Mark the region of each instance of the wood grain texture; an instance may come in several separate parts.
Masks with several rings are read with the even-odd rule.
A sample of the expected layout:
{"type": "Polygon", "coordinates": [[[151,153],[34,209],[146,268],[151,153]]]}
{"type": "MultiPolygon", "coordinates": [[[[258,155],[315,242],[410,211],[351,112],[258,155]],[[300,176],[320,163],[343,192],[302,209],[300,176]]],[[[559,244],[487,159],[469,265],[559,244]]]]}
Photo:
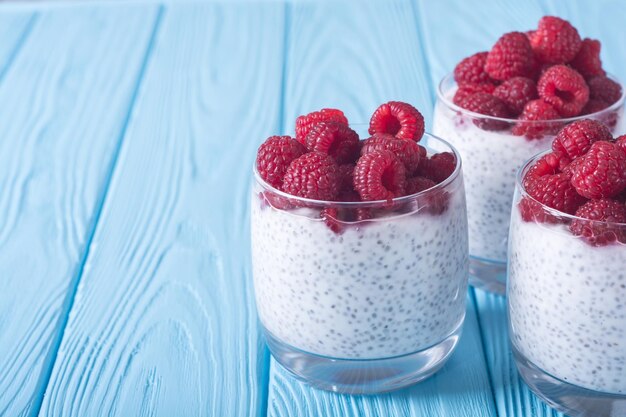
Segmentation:
{"type": "Polygon", "coordinates": [[[19,12],[14,11],[12,12],[4,11],[0,8],[0,41],[0,83],[4,77],[21,49],[25,41],[27,40],[38,17],[38,13],[21,11],[19,12]]]}
{"type": "Polygon", "coordinates": [[[268,357],[259,335],[252,291],[249,260],[248,192],[255,149],[263,138],[278,130],[283,43],[284,6],[268,3],[251,5],[174,5],[165,7],[154,46],[89,253],[42,409],[41,416],[121,415],[126,416],[256,416],[264,413],[268,357]]]}
{"type": "MultiPolygon", "coordinates": [[[[430,125],[433,98],[427,69],[420,41],[421,34],[416,24],[416,9],[408,2],[389,2],[335,3],[295,3],[288,8],[287,54],[284,91],[285,97],[283,128],[285,132],[293,132],[292,123],[297,115],[324,107],[337,107],[344,110],[352,122],[368,122],[370,115],[380,103],[394,99],[412,102],[426,115],[428,129],[430,125]]],[[[496,416],[488,379],[473,303],[469,300],[465,332],[458,349],[444,369],[428,381],[406,390],[381,396],[348,396],[319,391],[297,381],[272,360],[268,402],[268,416],[302,416],[496,416]]]]}
{"type": "MultiPolygon", "coordinates": [[[[120,132],[130,104],[131,92],[138,79],[138,72],[154,19],[154,7],[119,7],[105,12],[96,8],[41,13],[29,33],[12,37],[25,40],[8,67],[0,84],[0,125],[2,129],[0,150],[0,298],[0,416],[31,415],[37,413],[67,315],[67,303],[71,296],[97,206],[103,193],[120,132]]],[[[0,20],[5,21],[10,14],[3,14],[0,20]]]]}

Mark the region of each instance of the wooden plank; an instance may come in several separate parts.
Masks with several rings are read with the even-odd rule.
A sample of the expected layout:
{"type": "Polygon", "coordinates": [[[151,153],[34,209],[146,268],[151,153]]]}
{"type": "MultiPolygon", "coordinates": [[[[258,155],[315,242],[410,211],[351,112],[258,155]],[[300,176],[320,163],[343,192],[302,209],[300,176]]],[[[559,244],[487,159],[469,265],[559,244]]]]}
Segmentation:
{"type": "Polygon", "coordinates": [[[5,11],[0,7],[0,38],[3,42],[0,42],[0,82],[3,79],[25,41],[27,40],[38,17],[37,13],[21,11],[5,11]]]}
{"type": "Polygon", "coordinates": [[[249,266],[248,192],[256,147],[265,137],[278,130],[283,44],[284,6],[276,3],[238,5],[192,4],[166,6],[154,48],[112,179],[44,401],[41,415],[257,416],[264,413],[268,359],[258,331],[249,266]]]}
{"type": "Polygon", "coordinates": [[[2,130],[0,147],[0,289],[0,415],[32,415],[38,410],[68,313],[67,303],[73,294],[77,276],[99,202],[106,187],[109,174],[154,21],[156,7],[120,7],[116,9],[60,10],[40,15],[32,31],[8,68],[0,85],[0,123],[2,130]]]}
{"type": "MultiPolygon", "coordinates": [[[[430,125],[432,106],[432,93],[416,23],[416,10],[407,2],[348,2],[328,3],[294,3],[288,11],[287,53],[283,131],[293,132],[292,123],[297,115],[323,107],[337,107],[344,110],[352,122],[367,122],[371,113],[380,103],[390,100],[404,100],[416,104],[426,115],[428,129],[430,125]]],[[[268,416],[283,416],[496,416],[489,384],[473,302],[469,300],[465,331],[457,350],[448,364],[431,379],[407,390],[380,396],[349,396],[330,393],[314,389],[297,381],[272,360],[268,404],[268,416]]]]}

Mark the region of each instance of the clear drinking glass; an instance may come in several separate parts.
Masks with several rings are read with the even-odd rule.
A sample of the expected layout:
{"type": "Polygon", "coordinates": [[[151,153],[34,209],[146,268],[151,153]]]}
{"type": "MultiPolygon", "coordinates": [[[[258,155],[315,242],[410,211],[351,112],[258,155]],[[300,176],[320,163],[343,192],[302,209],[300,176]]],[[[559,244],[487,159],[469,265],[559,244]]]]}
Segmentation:
{"type": "Polygon", "coordinates": [[[576,120],[589,118],[601,121],[611,128],[615,135],[626,133],[626,122],[624,118],[624,95],[614,104],[599,112],[573,118],[544,121],[523,121],[492,117],[474,113],[459,107],[451,101],[457,88],[453,75],[449,74],[438,84],[438,97],[434,114],[433,133],[444,138],[457,148],[463,160],[468,211],[470,259],[470,285],[503,295],[506,285],[507,240],[510,220],[510,208],[513,195],[516,173],[524,162],[534,155],[550,147],[556,133],[563,126],[576,120]]]}
{"type": "Polygon", "coordinates": [[[431,151],[455,153],[457,164],[454,173],[445,181],[426,191],[388,201],[362,202],[342,202],[320,201],[294,197],[273,188],[262,180],[255,169],[251,202],[252,257],[255,294],[258,313],[271,352],[277,361],[297,378],[323,389],[347,393],[374,393],[394,390],[417,382],[432,374],[443,365],[457,344],[465,314],[468,265],[467,219],[460,159],[455,150],[444,141],[426,134],[420,143],[431,151]]]}
{"type": "Polygon", "coordinates": [[[517,176],[510,229],[509,278],[507,291],[510,337],[516,362],[523,378],[533,391],[552,406],[571,416],[606,417],[626,416],[626,243],[626,225],[582,219],[552,209],[531,198],[522,186],[522,177],[543,153],[528,161],[517,176]],[[598,245],[600,239],[610,243],[598,245]],[[570,231],[570,227],[577,231],[578,236],[570,231]]]}

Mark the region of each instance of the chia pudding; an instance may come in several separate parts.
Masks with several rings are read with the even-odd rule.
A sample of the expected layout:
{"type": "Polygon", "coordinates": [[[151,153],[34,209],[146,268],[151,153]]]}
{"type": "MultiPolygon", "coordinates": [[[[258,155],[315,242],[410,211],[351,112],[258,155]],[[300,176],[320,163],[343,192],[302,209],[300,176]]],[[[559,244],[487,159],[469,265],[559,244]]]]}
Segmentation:
{"type": "Polygon", "coordinates": [[[618,243],[600,247],[593,247],[571,233],[566,225],[530,222],[523,221],[518,210],[514,209],[511,222],[511,242],[509,268],[508,298],[511,339],[516,350],[528,360],[549,374],[565,382],[595,391],[625,395],[626,389],[626,245],[618,243]]]}

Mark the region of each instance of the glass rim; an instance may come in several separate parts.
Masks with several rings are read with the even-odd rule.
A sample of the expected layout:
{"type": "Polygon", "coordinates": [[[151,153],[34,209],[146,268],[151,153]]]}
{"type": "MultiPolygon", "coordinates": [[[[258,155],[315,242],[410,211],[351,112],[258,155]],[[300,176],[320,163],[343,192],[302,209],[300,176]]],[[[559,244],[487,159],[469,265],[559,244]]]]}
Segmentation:
{"type": "Polygon", "coordinates": [[[603,225],[617,226],[626,228],[626,223],[613,222],[601,220],[593,220],[566,213],[548,206],[534,198],[528,193],[523,184],[523,179],[526,173],[530,168],[532,164],[553,150],[549,149],[533,156],[523,163],[523,164],[516,174],[516,185],[523,197],[527,197],[539,205],[547,213],[556,217],[563,218],[572,221],[577,220],[589,223],[603,225]]]}
{"type": "Polygon", "coordinates": [[[626,99],[626,90],[618,78],[607,72],[606,76],[613,81],[617,82],[622,88],[622,94],[618,100],[606,108],[596,112],[572,117],[564,118],[540,120],[522,120],[515,118],[505,118],[486,115],[470,111],[455,104],[444,95],[443,88],[444,84],[451,79],[456,84],[453,71],[442,78],[438,84],[436,91],[437,98],[443,102],[448,108],[464,114],[473,118],[477,118],[498,121],[513,124],[520,122],[531,125],[535,124],[556,123],[565,124],[584,119],[592,119],[616,110],[623,105],[626,99]]]}
{"type": "Polygon", "coordinates": [[[256,160],[253,164],[253,173],[255,181],[265,189],[279,196],[289,200],[301,202],[309,206],[347,208],[367,208],[380,207],[382,208],[404,203],[413,200],[417,197],[426,196],[445,188],[456,180],[460,176],[462,165],[462,161],[459,153],[456,148],[446,141],[435,135],[425,132],[423,136],[441,143],[448,147],[455,157],[456,163],[454,171],[443,181],[428,189],[412,194],[394,198],[390,200],[356,201],[357,202],[336,201],[311,199],[292,195],[277,189],[265,181],[260,175],[256,165],[256,160]]]}

